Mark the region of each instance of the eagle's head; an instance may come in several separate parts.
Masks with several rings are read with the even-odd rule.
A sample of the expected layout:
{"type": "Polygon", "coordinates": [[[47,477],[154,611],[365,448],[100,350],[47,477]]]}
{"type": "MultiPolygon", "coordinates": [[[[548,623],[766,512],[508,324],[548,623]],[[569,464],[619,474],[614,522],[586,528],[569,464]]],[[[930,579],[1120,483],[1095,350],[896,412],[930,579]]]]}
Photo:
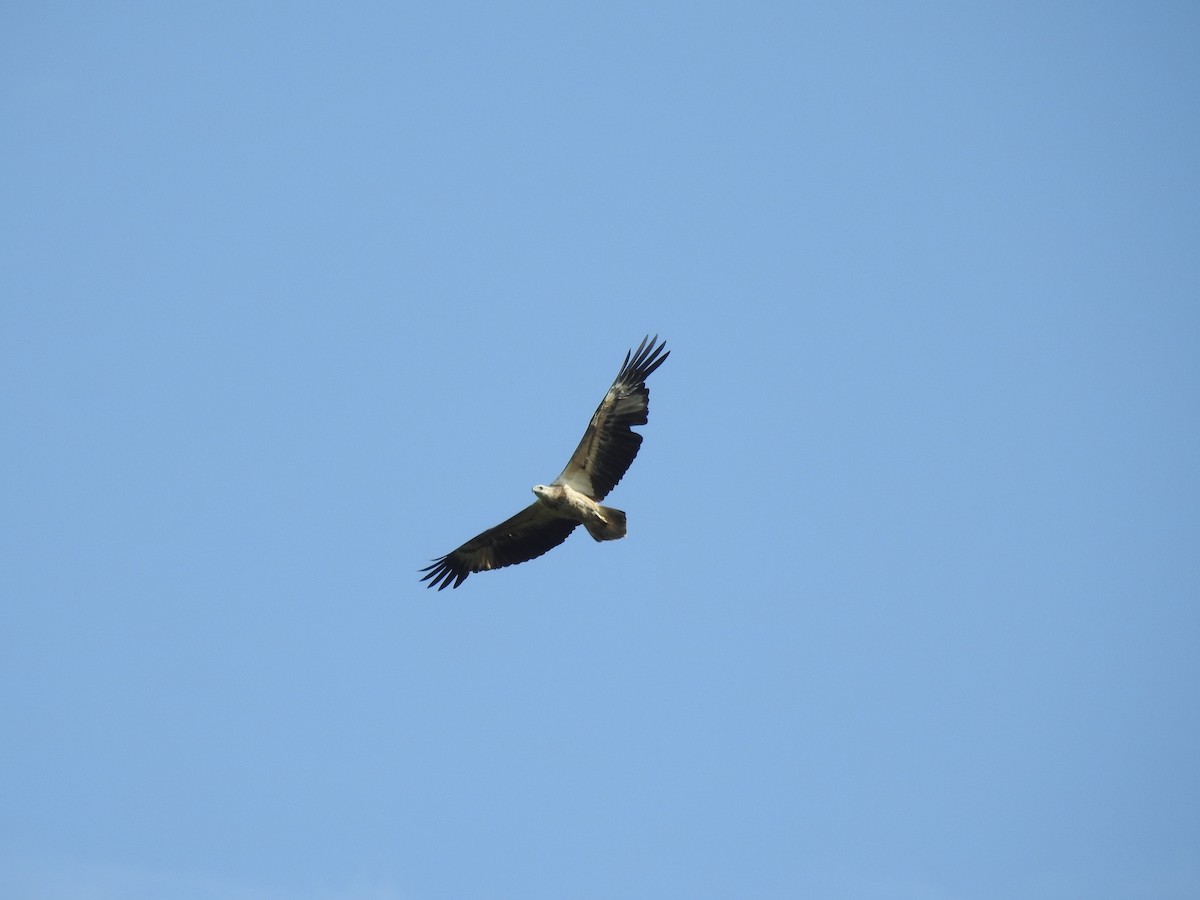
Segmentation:
{"type": "Polygon", "coordinates": [[[552,508],[556,509],[561,507],[563,502],[563,490],[560,486],[552,485],[548,486],[539,484],[533,486],[532,490],[542,503],[552,508]]]}

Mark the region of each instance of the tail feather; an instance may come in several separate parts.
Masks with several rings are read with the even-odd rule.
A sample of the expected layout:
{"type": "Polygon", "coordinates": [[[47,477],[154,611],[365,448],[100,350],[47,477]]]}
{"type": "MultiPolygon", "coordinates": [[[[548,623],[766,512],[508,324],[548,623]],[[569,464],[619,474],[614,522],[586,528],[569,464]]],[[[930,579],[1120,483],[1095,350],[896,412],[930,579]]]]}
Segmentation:
{"type": "Polygon", "coordinates": [[[605,520],[605,524],[589,522],[584,523],[590,535],[597,541],[615,540],[624,537],[626,533],[626,514],[621,510],[600,505],[599,509],[605,520]]]}

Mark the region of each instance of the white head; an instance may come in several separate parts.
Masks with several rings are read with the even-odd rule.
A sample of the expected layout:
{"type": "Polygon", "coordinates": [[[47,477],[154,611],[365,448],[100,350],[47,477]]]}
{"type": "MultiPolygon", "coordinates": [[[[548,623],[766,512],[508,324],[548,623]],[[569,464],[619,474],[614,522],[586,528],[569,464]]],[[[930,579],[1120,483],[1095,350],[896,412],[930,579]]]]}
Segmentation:
{"type": "Polygon", "coordinates": [[[540,498],[544,498],[547,492],[547,487],[541,484],[537,484],[532,487],[533,493],[540,498]]]}

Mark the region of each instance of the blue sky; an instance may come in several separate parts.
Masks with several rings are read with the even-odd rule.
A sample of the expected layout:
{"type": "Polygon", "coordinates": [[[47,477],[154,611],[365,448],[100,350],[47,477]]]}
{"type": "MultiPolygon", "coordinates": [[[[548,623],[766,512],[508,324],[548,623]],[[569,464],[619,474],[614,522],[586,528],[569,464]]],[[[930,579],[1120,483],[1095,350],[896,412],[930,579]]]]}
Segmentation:
{"type": "Polygon", "coordinates": [[[398,898],[822,897],[831,900],[1178,900],[1200,896],[1200,14],[1194,4],[957,3],[251,4],[9,4],[0,29],[0,396],[5,424],[0,488],[0,894],[30,898],[398,898]],[[629,513],[628,539],[599,546],[580,533],[537,562],[470,578],[458,591],[424,591],[417,569],[530,502],[529,486],[557,475],[630,345],[657,331],[673,352],[655,376],[642,454],[609,501],[629,513]]]}

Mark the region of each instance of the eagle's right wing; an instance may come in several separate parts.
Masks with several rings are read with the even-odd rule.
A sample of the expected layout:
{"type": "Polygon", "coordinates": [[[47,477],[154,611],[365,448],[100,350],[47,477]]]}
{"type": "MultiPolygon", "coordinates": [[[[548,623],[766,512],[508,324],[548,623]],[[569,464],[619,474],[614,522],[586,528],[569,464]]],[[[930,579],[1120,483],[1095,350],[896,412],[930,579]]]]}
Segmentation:
{"type": "Polygon", "coordinates": [[[441,590],[448,586],[456,588],[472,573],[499,568],[524,562],[539,557],[565,540],[579,523],[556,516],[543,502],[536,501],[519,513],[502,523],[481,533],[450,553],[436,560],[420,571],[427,573],[420,579],[441,590]]]}

